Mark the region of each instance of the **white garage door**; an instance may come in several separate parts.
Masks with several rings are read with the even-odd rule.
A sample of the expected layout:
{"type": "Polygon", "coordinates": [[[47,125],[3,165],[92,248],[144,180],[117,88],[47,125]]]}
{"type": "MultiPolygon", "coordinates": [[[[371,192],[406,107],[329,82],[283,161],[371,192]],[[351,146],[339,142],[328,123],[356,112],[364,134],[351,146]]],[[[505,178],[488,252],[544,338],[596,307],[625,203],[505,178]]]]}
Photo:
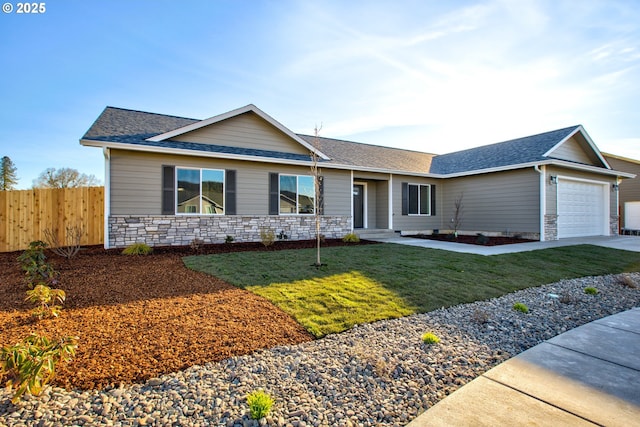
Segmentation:
{"type": "Polygon", "coordinates": [[[558,179],[558,238],[578,237],[585,236],[605,235],[605,212],[604,189],[608,187],[603,185],[571,180],[558,179]]]}

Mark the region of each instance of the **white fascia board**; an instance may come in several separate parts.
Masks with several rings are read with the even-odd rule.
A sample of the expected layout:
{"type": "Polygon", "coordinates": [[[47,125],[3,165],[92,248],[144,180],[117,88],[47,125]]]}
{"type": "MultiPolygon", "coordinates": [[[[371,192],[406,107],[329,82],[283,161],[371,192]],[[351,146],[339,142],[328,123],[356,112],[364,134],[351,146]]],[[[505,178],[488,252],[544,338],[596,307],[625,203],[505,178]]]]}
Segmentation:
{"type": "Polygon", "coordinates": [[[248,112],[253,112],[279,130],[312,152],[316,151],[319,156],[325,160],[329,160],[328,156],[318,150],[298,136],[279,122],[251,103],[243,107],[203,120],[179,128],[147,139],[146,141],[157,142],[169,139],[204,127],[248,112]]]}
{"type": "Polygon", "coordinates": [[[572,162],[553,159],[550,160],[531,162],[500,167],[477,170],[444,175],[438,175],[438,177],[445,178],[453,178],[476,175],[498,172],[529,168],[534,166],[553,165],[559,166],[571,169],[586,171],[596,173],[627,178],[633,178],[635,175],[629,173],[593,166],[577,164],[572,162]]]}
{"type": "Polygon", "coordinates": [[[579,132],[581,133],[594,153],[595,153],[598,158],[607,169],[612,169],[611,167],[593,141],[582,125],[578,125],[574,131],[555,145],[542,156],[547,157],[554,151],[572,137],[579,132]]]}

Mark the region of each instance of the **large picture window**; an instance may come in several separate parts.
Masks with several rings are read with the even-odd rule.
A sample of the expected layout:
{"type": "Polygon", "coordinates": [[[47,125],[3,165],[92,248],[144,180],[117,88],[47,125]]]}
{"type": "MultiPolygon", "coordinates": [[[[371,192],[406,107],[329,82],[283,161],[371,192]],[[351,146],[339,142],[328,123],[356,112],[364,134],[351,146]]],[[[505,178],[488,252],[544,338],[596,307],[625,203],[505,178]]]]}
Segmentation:
{"type": "Polygon", "coordinates": [[[224,178],[225,174],[223,170],[182,168],[176,168],[177,198],[177,207],[176,212],[182,214],[224,214],[224,178]]]}
{"type": "Polygon", "coordinates": [[[315,198],[315,190],[314,179],[312,176],[300,175],[279,175],[279,214],[314,214],[315,198]]]}
{"type": "Polygon", "coordinates": [[[431,197],[430,192],[431,186],[429,185],[408,184],[408,215],[431,215],[431,197]]]}

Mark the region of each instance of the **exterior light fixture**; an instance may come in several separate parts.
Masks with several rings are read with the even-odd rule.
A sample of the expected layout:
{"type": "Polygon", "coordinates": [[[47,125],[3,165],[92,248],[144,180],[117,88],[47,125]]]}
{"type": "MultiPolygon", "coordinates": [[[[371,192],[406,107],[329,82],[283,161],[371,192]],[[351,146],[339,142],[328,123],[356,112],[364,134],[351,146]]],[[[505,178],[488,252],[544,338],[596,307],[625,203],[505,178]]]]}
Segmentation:
{"type": "Polygon", "coordinates": [[[615,183],[613,184],[612,185],[612,190],[616,192],[619,191],[619,184],[615,183]]]}
{"type": "Polygon", "coordinates": [[[551,175],[550,178],[550,183],[552,184],[556,184],[558,183],[558,179],[557,176],[551,175]]]}

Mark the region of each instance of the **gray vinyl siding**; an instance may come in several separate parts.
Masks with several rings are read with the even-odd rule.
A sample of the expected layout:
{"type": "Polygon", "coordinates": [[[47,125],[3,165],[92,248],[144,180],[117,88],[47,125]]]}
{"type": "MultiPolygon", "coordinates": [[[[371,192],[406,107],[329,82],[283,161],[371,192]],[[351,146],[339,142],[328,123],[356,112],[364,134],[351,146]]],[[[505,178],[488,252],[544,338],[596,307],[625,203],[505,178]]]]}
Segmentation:
{"type": "MultiPolygon", "coordinates": [[[[236,215],[268,215],[269,173],[280,173],[304,175],[311,175],[308,167],[216,159],[112,150],[111,155],[111,213],[115,215],[161,215],[161,179],[162,165],[171,165],[179,167],[187,167],[236,170],[236,215]]],[[[324,206],[326,215],[350,215],[351,184],[349,171],[329,170],[321,170],[324,177],[324,206]]]]}
{"type": "Polygon", "coordinates": [[[446,181],[442,190],[443,198],[439,212],[442,222],[441,229],[450,229],[453,216],[455,199],[461,195],[463,208],[462,221],[459,231],[481,232],[537,233],[540,229],[539,189],[540,175],[532,168],[522,170],[502,172],[451,179],[446,181]]]}
{"type": "Polygon", "coordinates": [[[393,229],[396,231],[426,231],[441,228],[440,204],[442,203],[443,184],[443,180],[432,179],[398,175],[393,175],[392,187],[393,195],[393,229]],[[413,184],[433,185],[434,183],[436,187],[436,215],[427,216],[425,215],[402,215],[402,182],[413,184]]]}
{"type": "Polygon", "coordinates": [[[612,184],[615,184],[616,178],[612,176],[594,174],[587,172],[583,172],[555,167],[547,167],[546,172],[547,177],[545,181],[546,195],[546,213],[556,215],[557,213],[557,184],[551,184],[549,177],[553,175],[555,176],[580,179],[598,182],[607,183],[609,194],[609,212],[610,216],[614,216],[618,214],[617,199],[615,192],[611,192],[612,184]]]}
{"type": "Polygon", "coordinates": [[[562,144],[549,154],[550,157],[597,166],[601,166],[601,162],[595,157],[590,147],[587,152],[584,147],[587,141],[580,143],[574,136],[562,144]]]}
{"type": "Polygon", "coordinates": [[[618,198],[619,196],[620,217],[621,215],[620,222],[621,227],[625,227],[624,211],[625,203],[628,202],[640,201],[640,161],[636,162],[626,161],[626,160],[604,156],[610,165],[614,170],[636,174],[636,177],[631,179],[622,179],[619,187],[618,198]]]}
{"type": "Polygon", "coordinates": [[[377,183],[376,188],[376,197],[377,201],[376,210],[376,222],[374,225],[370,225],[371,228],[374,227],[378,229],[387,229],[389,225],[388,219],[389,215],[388,202],[389,198],[388,191],[389,185],[388,181],[382,181],[377,183]]]}
{"type": "Polygon", "coordinates": [[[299,154],[308,154],[309,150],[252,112],[248,112],[238,116],[198,129],[176,137],[171,140],[217,145],[266,150],[299,154]]]}

